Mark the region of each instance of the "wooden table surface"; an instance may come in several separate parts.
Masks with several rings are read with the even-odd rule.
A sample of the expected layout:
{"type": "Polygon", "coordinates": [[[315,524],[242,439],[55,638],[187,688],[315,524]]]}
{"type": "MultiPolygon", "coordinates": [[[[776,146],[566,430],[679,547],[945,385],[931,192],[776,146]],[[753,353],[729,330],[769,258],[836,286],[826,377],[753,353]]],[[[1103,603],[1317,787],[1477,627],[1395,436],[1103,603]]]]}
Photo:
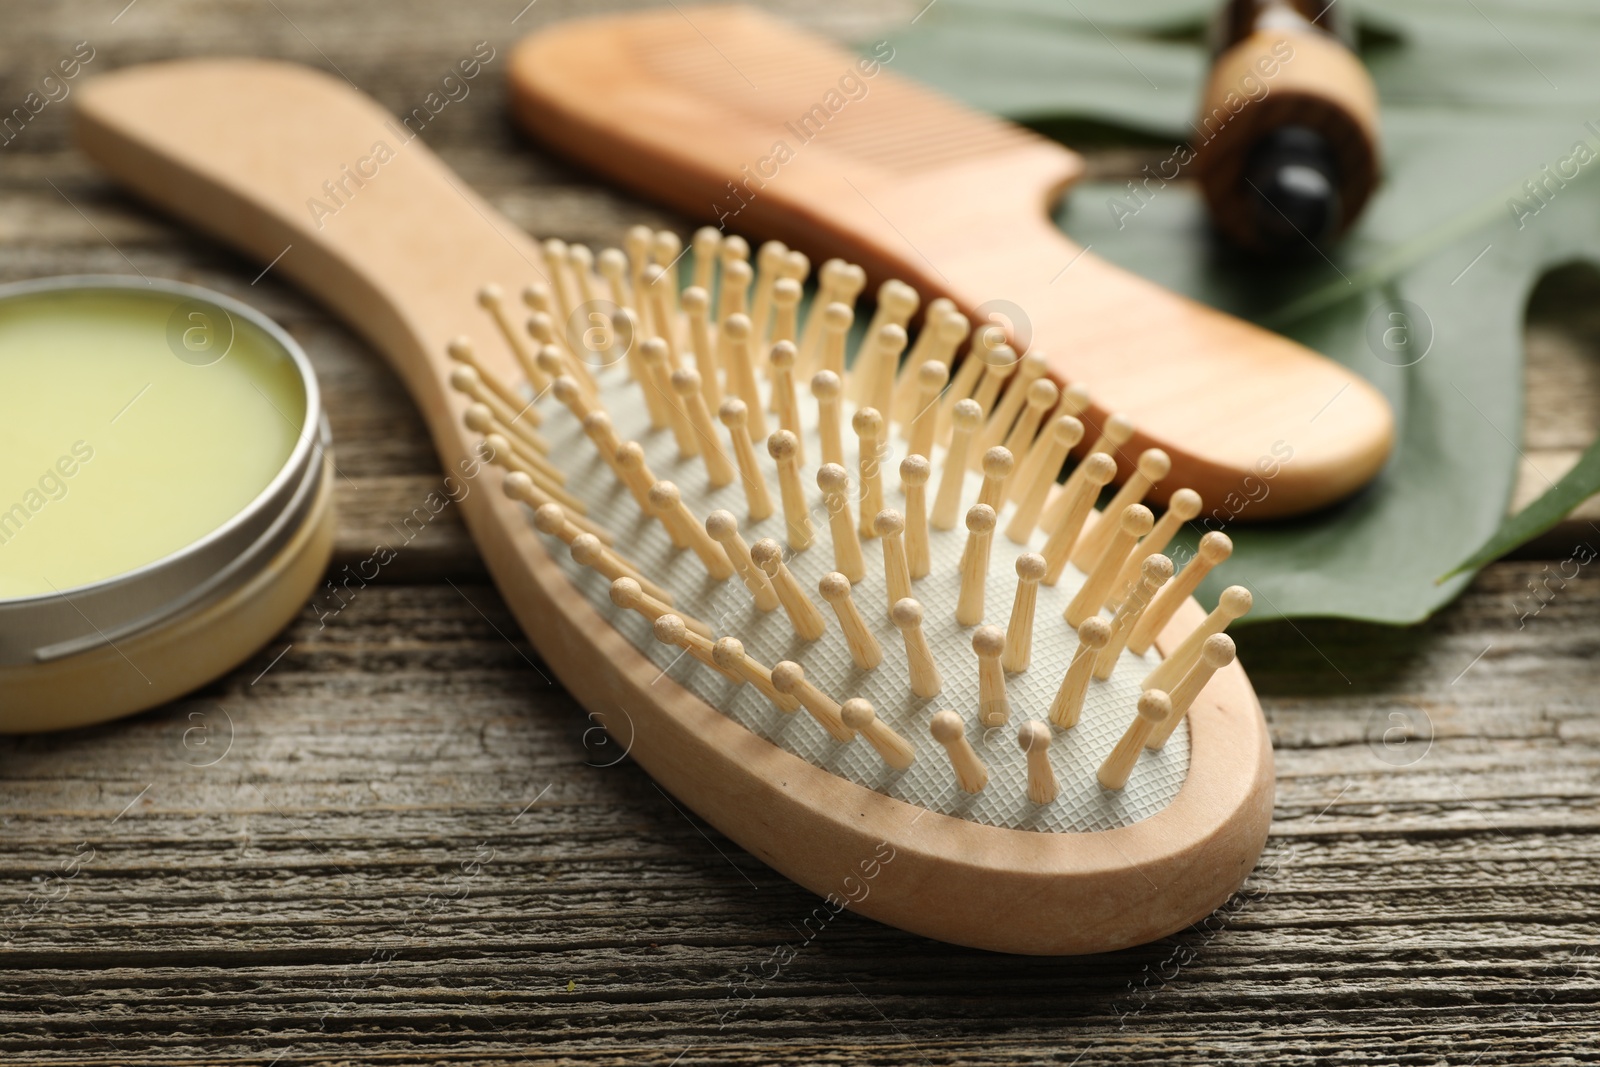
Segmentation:
{"type": "MultiPolygon", "coordinates": [[[[336,613],[307,612],[243,667],[188,699],[105,728],[0,743],[0,1063],[576,1063],[584,1064],[1185,1062],[1551,1064],[1600,1059],[1600,577],[1567,561],[1576,543],[1600,540],[1585,511],[1515,561],[1495,564],[1430,624],[1407,630],[1308,622],[1248,628],[1238,636],[1278,748],[1278,801],[1268,853],[1241,893],[1207,922],[1155,945],[1091,959],[1018,959],[947,947],[843,913],[808,943],[799,926],[817,902],[688,814],[600,736],[523,641],[450,508],[407,544],[397,527],[441,480],[415,409],[377,356],[305,295],[130,201],[70,147],[66,102],[50,104],[0,150],[0,278],[94,271],[182,277],[243,297],[280,320],[308,349],[324,387],[341,467],[337,569],[390,545],[398,557],[336,613]],[[794,957],[775,977],[767,961],[785,945],[794,957]]],[[[85,75],[162,57],[253,52],[337,69],[393,110],[409,110],[481,39],[498,49],[488,72],[423,135],[464,178],[530,231],[605,247],[638,219],[688,232],[693,224],[618,194],[525,143],[504,117],[503,58],[518,35],[580,9],[560,0],[451,3],[153,0],[10,6],[0,45],[0,101],[7,113],[81,39],[96,50],[85,75]]],[[[1594,278],[1571,276],[1566,300],[1541,300],[1529,332],[1527,492],[1567,464],[1600,425],[1600,316],[1548,308],[1598,305],[1594,278]]],[[[922,4],[777,5],[814,28],[853,38],[903,26],[922,4]]],[[[1136,173],[1142,156],[1107,152],[1092,159],[1099,174],[1136,173]]]]}

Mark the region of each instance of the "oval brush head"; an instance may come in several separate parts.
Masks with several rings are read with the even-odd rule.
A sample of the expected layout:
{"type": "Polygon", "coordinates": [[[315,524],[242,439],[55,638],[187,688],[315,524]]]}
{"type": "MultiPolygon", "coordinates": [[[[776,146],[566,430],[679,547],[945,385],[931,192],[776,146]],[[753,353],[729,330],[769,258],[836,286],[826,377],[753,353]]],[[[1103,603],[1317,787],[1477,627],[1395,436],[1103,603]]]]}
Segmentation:
{"type": "MultiPolygon", "coordinates": [[[[1218,903],[1244,878],[1264,837],[1271,768],[1258,711],[1223,629],[1249,607],[1249,593],[1237,587],[1203,620],[1189,598],[1200,579],[1232,551],[1225,534],[1208,533],[1192,555],[1173,550],[1172,538],[1203,504],[1192,488],[1163,486],[1172,503],[1159,521],[1144,502],[1172,468],[1160,448],[1128,453],[1132,422],[1114,415],[1086,434],[1087,392],[1057,387],[1035,353],[1016,354],[992,329],[974,330],[948,301],[933,302],[912,331],[921,296],[899,280],[884,284],[853,353],[847,352],[860,270],[837,260],[818,268],[775,241],[761,246],[751,268],[748,245],[708,227],[695,235],[687,288],[678,290],[680,240],[651,234],[598,257],[613,268],[598,278],[588,249],[545,243],[548,284],[527,291],[528,328],[520,331],[497,285],[480,291],[494,326],[541,376],[508,382],[474,363],[466,338],[451,345],[468,428],[483,435],[485,456],[507,469],[506,492],[530,506],[574,592],[602,613],[625,641],[722,720],[726,759],[751,767],[756,740],[800,761],[767,788],[793,802],[802,776],[816,793],[806,817],[841,822],[895,859],[859,910],[931,936],[1017,952],[1086,952],[1113,948],[1177,930],[1218,903]],[[593,314],[608,309],[578,342],[543,325],[593,314]],[[1055,483],[1070,449],[1091,443],[1062,486],[1055,483]],[[1101,513],[1093,503],[1120,472],[1123,485],[1101,513]],[[1015,907],[1042,909],[1020,934],[1015,907]]],[[[781,819],[744,845],[821,892],[837,862],[791,848],[781,819]]]]}

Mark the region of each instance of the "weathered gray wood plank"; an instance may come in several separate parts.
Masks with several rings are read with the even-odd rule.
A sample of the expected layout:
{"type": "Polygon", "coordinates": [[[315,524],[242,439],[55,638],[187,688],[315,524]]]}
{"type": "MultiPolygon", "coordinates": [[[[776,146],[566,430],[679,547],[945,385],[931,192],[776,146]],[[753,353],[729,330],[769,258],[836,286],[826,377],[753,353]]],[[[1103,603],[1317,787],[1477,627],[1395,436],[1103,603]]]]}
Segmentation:
{"type": "MultiPolygon", "coordinates": [[[[64,105],[51,104],[0,157],[0,279],[89,271],[161,273],[214,286],[256,303],[301,338],[318,367],[338,444],[338,569],[388,545],[400,554],[338,614],[309,610],[247,665],[193,697],[126,722],[56,737],[0,739],[0,1062],[26,1064],[570,1062],[574,1064],[1187,1062],[1548,1064],[1600,1059],[1600,578],[1557,572],[1573,542],[1600,538],[1589,507],[1515,561],[1490,567],[1458,603],[1415,630],[1304,622],[1241,631],[1241,654],[1264,699],[1278,755],[1278,802],[1268,855],[1239,898],[1200,928],[1142,949],[1083,960],[1014,959],[940,946],[843,913],[807,944],[798,928],[817,902],[672,804],[615,746],[600,746],[581,708],[543,677],[449,507],[403,545],[404,520],[440,479],[414,408],[374,354],[314,304],[218,245],[187,234],[122,196],[71,149],[64,105]],[[772,952],[788,945],[795,958],[770,979],[772,952]]],[[[221,5],[192,0],[19,6],[0,39],[0,102],[20,100],[49,62],[86,37],[99,51],[88,72],[177,55],[271,54],[340,70],[392,109],[408,108],[478,39],[505,48],[522,32],[589,7],[561,0],[496,2],[221,5]]],[[[688,227],[531,148],[506,120],[494,63],[423,135],[478,190],[532,231],[605,245],[634,220],[688,227]]],[[[1589,442],[1600,415],[1600,321],[1581,277],[1542,293],[1529,333],[1525,497],[1589,442]]],[[[915,15],[919,2],[774,6],[824,31],[860,37],[915,15]]],[[[1118,150],[1091,161],[1102,176],[1137,172],[1142,155],[1118,150]]]]}

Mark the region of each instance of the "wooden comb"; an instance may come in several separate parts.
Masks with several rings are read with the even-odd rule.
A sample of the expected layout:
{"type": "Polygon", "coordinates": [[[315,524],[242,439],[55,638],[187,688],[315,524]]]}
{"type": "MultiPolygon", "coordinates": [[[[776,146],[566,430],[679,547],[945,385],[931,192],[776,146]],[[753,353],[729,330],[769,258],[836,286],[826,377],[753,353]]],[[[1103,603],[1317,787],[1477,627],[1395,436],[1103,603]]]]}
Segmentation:
{"type": "Polygon", "coordinates": [[[643,13],[562,22],[523,41],[510,60],[514,114],[528,130],[606,176],[695,217],[724,216],[739,231],[782,240],[816,258],[839,256],[861,263],[875,280],[904,278],[924,294],[949,296],[975,322],[1001,318],[1016,345],[1044,353],[1058,382],[1085,384],[1095,397],[1086,417],[1095,427],[1115,411],[1129,415],[1139,427],[1130,448],[1161,447],[1173,460],[1172,479],[1220,502],[1260,474],[1258,463],[1288,445],[1294,457],[1274,479],[1272,493],[1249,508],[1250,521],[1302,513],[1336,502],[1376,476],[1393,446],[1393,420],[1385,399],[1359,376],[1291,341],[1165,290],[1105,262],[1065,238],[1049,220],[1051,206],[1083,170],[1079,156],[1024,129],[965,108],[836,46],[748,7],[671,7],[643,13]],[[864,95],[842,89],[844,77],[864,95]]]}
{"type": "MultiPolygon", "coordinates": [[[[768,271],[751,273],[743,240],[699,233],[689,288],[664,269],[683,249],[677,236],[630,230],[626,253],[534,244],[464,185],[377,105],[337,79],[287,63],[184,61],[122,70],[81,89],[75,123],[83,149],[142,196],[282,271],[361,331],[393,363],[421,409],[479,550],[526,635],[563,683],[660,784],[757,857],[841,907],[932,937],[1007,952],[1059,954],[1108,950],[1160,937],[1204,917],[1244,880],[1264,844],[1273,802],[1272,753],[1258,703],[1222,629],[1242,611],[1239,591],[1208,617],[1187,597],[1197,577],[1227,554],[1220,532],[1175,573],[1162,540],[1174,530],[1129,493],[1112,519],[1091,522],[1093,493],[1122,465],[1105,440],[1048,503],[1057,465],[1082,433],[1083,393],[1021,379],[1020,360],[992,335],[973,335],[986,375],[960,389],[946,381],[953,306],[935,303],[912,345],[914,371],[894,374],[911,292],[893,287],[849,372],[843,348],[851,303],[830,299],[802,319],[795,298],[811,265],[767,249],[768,271]],[[1084,576],[1069,561],[1089,534],[1107,544],[1084,576]],[[916,389],[905,417],[893,414],[894,392],[907,381],[916,389]],[[887,406],[888,418],[847,399],[858,392],[887,406]],[[815,372],[798,377],[809,331],[815,372]]],[[[857,268],[825,264],[837,296],[859,288],[857,268]]],[[[1168,516],[1195,513],[1193,492],[1173,495],[1168,516]]]]}

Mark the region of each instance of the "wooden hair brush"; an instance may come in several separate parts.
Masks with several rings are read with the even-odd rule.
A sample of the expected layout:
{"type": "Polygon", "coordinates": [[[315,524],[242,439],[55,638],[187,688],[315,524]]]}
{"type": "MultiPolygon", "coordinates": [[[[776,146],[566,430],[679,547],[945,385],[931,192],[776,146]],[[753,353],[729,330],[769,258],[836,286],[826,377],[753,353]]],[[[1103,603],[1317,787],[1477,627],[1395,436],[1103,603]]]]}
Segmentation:
{"type": "Polygon", "coordinates": [[[1294,457],[1274,478],[1272,494],[1250,507],[1251,521],[1302,513],[1333,503],[1367,483],[1380,470],[1392,446],[1394,420],[1382,395],[1358,375],[1278,335],[1181,297],[1111,265],[1059,233],[1048,212],[1084,168],[1078,155],[1021,127],[972,111],[894,73],[890,45],[859,57],[747,6],[674,6],[640,13],[561,22],[524,40],[509,61],[512,102],[517,119],[535,135],[621,183],[697,218],[716,216],[734,229],[798,246],[817,260],[836,255],[862,264],[873,282],[903,278],[926,296],[945,296],[980,326],[992,315],[1007,327],[1012,344],[1040,354],[1059,384],[1084,384],[1094,397],[1085,417],[1096,426],[1114,412],[1127,413],[1137,426],[1129,448],[1161,447],[1173,461],[1170,485],[1190,486],[1219,503],[1260,473],[1259,462],[1288,446],[1294,457]]]}
{"type": "Polygon", "coordinates": [[[282,271],[356,327],[394,364],[424,414],[446,471],[481,488],[460,498],[465,519],[505,600],[552,671],[662,785],[752,854],[841,907],[938,939],[1013,953],[1066,954],[1116,949],[1178,931],[1221,904],[1250,871],[1266,838],[1273,797],[1272,754],[1260,708],[1223,628],[1250,605],[1238,588],[1207,616],[1188,593],[1230,550],[1225,535],[1209,533],[1192,560],[1166,554],[1168,538],[1202,503],[1160,450],[1131,448],[1138,424],[1114,415],[1086,434],[1087,392],[1057,387],[1037,359],[900,281],[885,287],[854,361],[845,352],[864,271],[766,245],[752,258],[744,239],[701,230],[688,254],[677,236],[635,228],[616,251],[534,242],[496,213],[374,103],[333,77],[294,65],[234,59],[160,64],[108,74],[80,90],[76,129],[83,149],[139,194],[282,271]],[[1085,440],[1092,449],[1061,488],[1053,482],[1065,455],[1085,440]],[[1092,500],[1121,471],[1125,485],[1101,518],[1092,500]],[[802,311],[801,284],[815,272],[823,296],[802,311]],[[1171,497],[1159,521],[1141,500],[1171,497]]]}

